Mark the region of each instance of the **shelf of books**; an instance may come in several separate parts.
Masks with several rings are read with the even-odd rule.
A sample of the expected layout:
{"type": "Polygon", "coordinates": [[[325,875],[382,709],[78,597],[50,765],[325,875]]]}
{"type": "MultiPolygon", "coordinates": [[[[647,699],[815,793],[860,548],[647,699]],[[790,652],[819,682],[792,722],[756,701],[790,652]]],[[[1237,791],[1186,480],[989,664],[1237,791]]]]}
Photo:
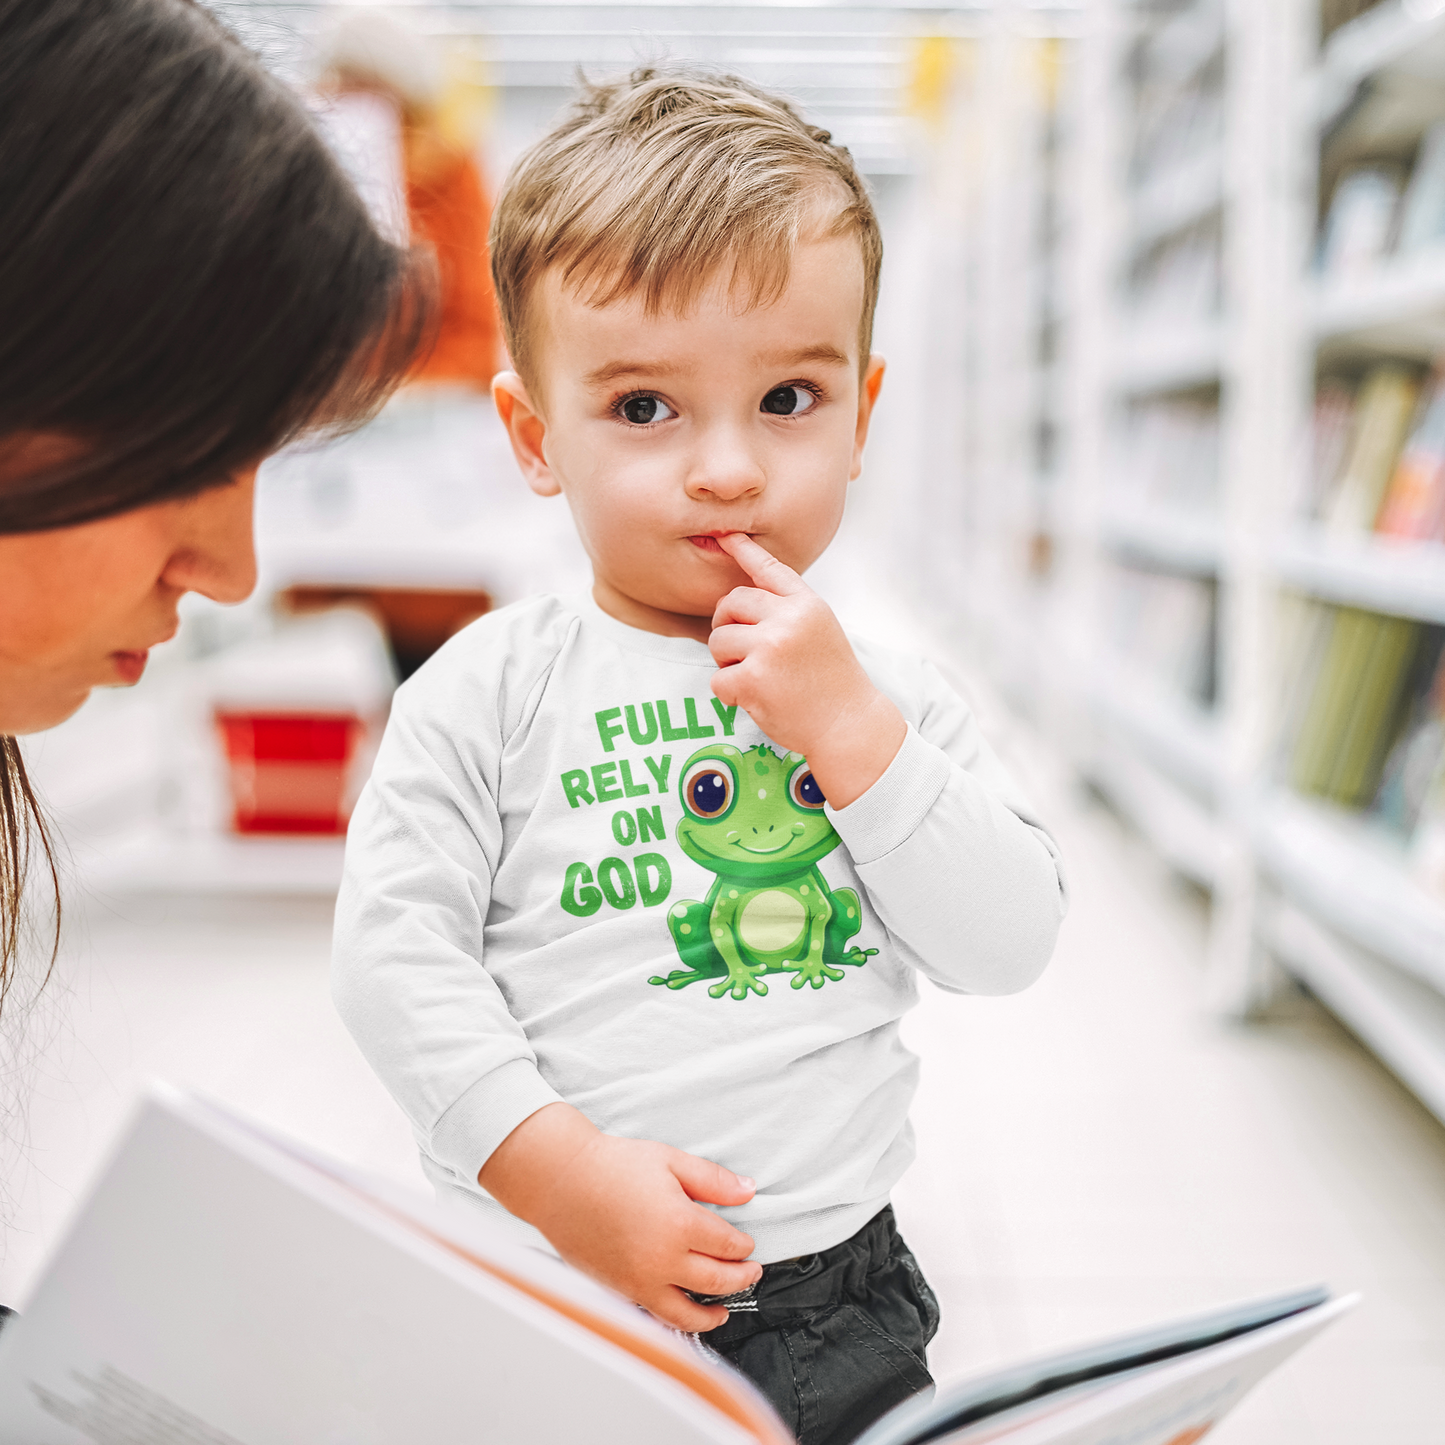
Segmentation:
{"type": "Polygon", "coordinates": [[[1305,595],[1430,623],[1445,624],[1445,571],[1441,568],[1440,543],[1382,536],[1377,534],[1338,535],[1316,525],[1298,527],[1286,533],[1276,551],[1275,564],[1283,583],[1305,595]]]}
{"type": "Polygon", "coordinates": [[[1067,122],[1075,149],[1071,242],[1081,257],[1072,272],[1074,407],[1062,472],[1069,523],[1058,579],[1060,631],[1073,637],[1070,665],[1040,685],[1072,692],[1061,713],[1081,772],[1127,814],[1175,868],[1208,887],[1219,886],[1230,846],[1221,811],[1228,759],[1220,685],[1221,627],[1229,548],[1223,472],[1230,417],[1224,402],[1233,338],[1225,277],[1227,227],[1234,202],[1225,185],[1232,40],[1226,6],[1213,0],[1134,4],[1094,3],[1067,122]]]}
{"type": "Polygon", "coordinates": [[[1302,979],[1445,1120],[1445,484],[1445,224],[1445,7],[1386,0],[1350,16],[1325,6],[1319,58],[1300,83],[1316,102],[1302,145],[1317,166],[1318,226],[1305,280],[1302,335],[1315,380],[1309,442],[1286,485],[1269,563],[1277,600],[1270,617],[1282,699],[1251,829],[1261,891],[1255,936],[1286,969],[1302,979]]]}
{"type": "MultiPolygon", "coordinates": [[[[1019,109],[1020,86],[981,87],[970,124],[1012,139],[972,211],[976,252],[994,259],[976,274],[965,513],[973,518],[971,627],[1008,691],[1055,731],[1077,767],[1179,871],[1212,891],[1211,995],[1235,1014],[1261,1006],[1281,967],[1307,984],[1445,1118],[1445,4],[1397,0],[1092,0],[1044,127],[1019,109]],[[1033,231],[1018,218],[1048,213],[1051,224],[1033,231]],[[1025,211],[1002,183],[1028,189],[1025,211]]],[[[988,145],[960,145],[987,171],[988,145]]],[[[1001,50],[979,67],[1002,77],[1001,50]]]]}
{"type": "Polygon", "coordinates": [[[1062,7],[1052,13],[1021,0],[1000,0],[977,39],[954,46],[953,95],[935,119],[929,187],[931,221],[940,249],[958,258],[951,278],[937,260],[917,263],[919,324],[931,336],[930,375],[915,385],[915,395],[933,387],[925,425],[934,446],[927,458],[928,489],[905,534],[920,605],[956,621],[967,646],[985,664],[1000,691],[1027,707],[1038,676],[1051,668],[1050,584],[1059,547],[1058,482],[1070,414],[1073,371],[1067,353],[1074,295],[1067,276],[1066,218],[1059,205],[1070,161],[1060,123],[1070,82],[1079,16],[1062,7]]]}

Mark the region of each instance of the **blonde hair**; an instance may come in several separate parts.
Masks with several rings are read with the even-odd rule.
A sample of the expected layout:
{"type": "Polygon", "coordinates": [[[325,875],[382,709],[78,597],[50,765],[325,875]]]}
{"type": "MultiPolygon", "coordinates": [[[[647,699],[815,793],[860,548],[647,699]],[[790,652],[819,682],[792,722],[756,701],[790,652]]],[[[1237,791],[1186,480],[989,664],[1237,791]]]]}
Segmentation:
{"type": "Polygon", "coordinates": [[[860,327],[860,370],[867,365],[882,257],[882,240],[870,198],[848,151],[802,118],[788,102],[735,77],[643,69],[612,83],[588,84],[562,123],[522,155],[510,171],[495,208],[490,239],[493,274],[507,347],[518,373],[533,382],[529,313],[530,296],[541,277],[555,266],[562,284],[599,306],[639,293],[649,313],[686,309],[719,271],[749,307],[776,301],[787,285],[795,246],[833,191],[840,207],[825,227],[829,235],[857,235],[864,265],[864,294],[860,327]]]}

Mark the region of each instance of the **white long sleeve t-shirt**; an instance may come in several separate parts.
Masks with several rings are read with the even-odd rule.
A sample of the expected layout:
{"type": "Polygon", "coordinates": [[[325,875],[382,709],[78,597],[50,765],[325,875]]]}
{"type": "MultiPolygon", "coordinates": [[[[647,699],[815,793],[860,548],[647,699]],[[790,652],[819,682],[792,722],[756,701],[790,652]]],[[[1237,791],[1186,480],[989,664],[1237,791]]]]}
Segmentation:
{"type": "Polygon", "coordinates": [[[344,1022],[413,1125],[426,1173],[438,1187],[509,1217],[476,1183],[488,1155],[537,1108],[564,1099],[607,1133],[665,1142],[756,1180],[754,1200],[719,1212],[753,1236],[760,1262],[818,1251],[846,1239],[883,1206],[914,1152],[907,1116],[919,1065],[899,1039],[899,1019],[916,1002],[918,973],[955,992],[1002,995],[1028,986],[1047,964],[1065,906],[1058,852],[983,739],[970,712],[931,665],[852,639],[861,664],[908,720],[907,738],[883,777],[844,810],[826,806],[802,758],[772,745],[740,710],[723,708],[709,686],[717,667],[703,643],[638,631],[605,615],[589,598],[542,597],[499,610],[462,631],[398,692],[376,764],[351,823],[335,933],[333,991],[344,1022]]]}

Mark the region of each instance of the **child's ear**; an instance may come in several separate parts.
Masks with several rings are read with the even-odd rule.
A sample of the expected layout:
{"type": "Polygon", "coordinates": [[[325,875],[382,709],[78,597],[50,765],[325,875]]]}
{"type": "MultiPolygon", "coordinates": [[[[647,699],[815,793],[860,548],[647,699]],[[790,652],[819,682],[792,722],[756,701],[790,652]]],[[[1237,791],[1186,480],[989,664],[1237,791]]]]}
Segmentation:
{"type": "Polygon", "coordinates": [[[860,389],[858,414],[853,453],[849,480],[854,480],[862,473],[863,453],[873,409],[877,401],[886,368],[886,361],[879,355],[875,353],[870,356],[860,389]]]}
{"type": "Polygon", "coordinates": [[[522,379],[514,371],[503,371],[495,376],[491,384],[494,404],[508,433],[514,454],[528,486],[539,496],[556,496],[562,489],[546,460],[544,447],[546,423],[534,404],[522,379]]]}

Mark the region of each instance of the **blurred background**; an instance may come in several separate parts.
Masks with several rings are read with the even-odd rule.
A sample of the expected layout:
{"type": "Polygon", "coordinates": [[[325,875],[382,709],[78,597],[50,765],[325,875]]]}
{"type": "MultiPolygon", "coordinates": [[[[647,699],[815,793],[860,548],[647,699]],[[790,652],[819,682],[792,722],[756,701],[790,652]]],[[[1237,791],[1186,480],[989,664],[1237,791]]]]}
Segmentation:
{"type": "Polygon", "coordinates": [[[811,578],[853,629],[939,659],[1064,842],[1076,898],[1054,966],[1018,1000],[927,998],[908,1025],[925,1060],[918,1162],[896,1200],[905,1230],[944,1300],[939,1376],[1256,1291],[1319,1279],[1366,1293],[1365,1308],[1272,1379],[1218,1434],[1228,1442],[1439,1441],[1445,1422],[1445,370],[1445,0],[981,0],[957,4],[229,3],[213,6],[301,91],[384,225],[438,250],[447,316],[434,356],[374,424],[344,442],[283,453],[262,469],[258,526],[263,582],[252,602],[228,611],[189,598],[183,630],[133,691],[103,693],[27,753],[69,846],[67,943],[50,989],[10,1015],[12,1107],[0,1297],[18,1304],[148,1075],[186,1082],[324,1148],[421,1186],[409,1131],[330,1013],[325,965],[346,820],[396,686],[460,625],[532,592],[586,587],[589,575],[561,503],[535,499],[520,482],[485,389],[502,358],[484,257],[490,200],[512,160],[563,108],[576,76],[684,60],[739,73],[786,93],[851,149],[872,184],[888,247],[876,342],[890,362],[883,400],[843,534],[811,578]]]}

